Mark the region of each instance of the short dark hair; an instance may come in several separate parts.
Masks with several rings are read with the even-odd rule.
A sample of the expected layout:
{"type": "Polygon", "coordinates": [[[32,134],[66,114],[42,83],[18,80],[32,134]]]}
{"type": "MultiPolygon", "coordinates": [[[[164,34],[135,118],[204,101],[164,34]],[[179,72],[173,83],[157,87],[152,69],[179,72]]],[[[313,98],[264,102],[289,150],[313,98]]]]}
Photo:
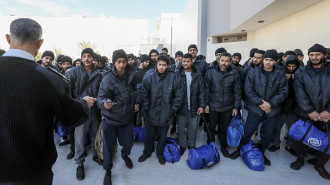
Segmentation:
{"type": "Polygon", "coordinates": [[[34,43],[40,40],[42,36],[42,28],[39,23],[32,19],[28,18],[19,18],[11,22],[10,27],[10,34],[12,39],[17,41],[19,44],[23,45],[29,43],[34,43]]]}
{"type": "Polygon", "coordinates": [[[265,51],[263,50],[259,50],[254,53],[258,53],[264,55],[265,53],[265,51]]]}
{"type": "Polygon", "coordinates": [[[231,59],[232,61],[231,54],[227,52],[225,52],[221,54],[220,57],[221,59],[222,56],[229,57],[231,62],[231,59]]]}
{"type": "Polygon", "coordinates": [[[189,53],[187,53],[183,55],[183,58],[188,58],[192,59],[192,55],[189,53]]]}
{"type": "Polygon", "coordinates": [[[295,52],[291,50],[289,50],[284,53],[284,57],[289,56],[287,55],[292,55],[297,56],[295,52]]]}
{"type": "Polygon", "coordinates": [[[170,60],[168,56],[164,55],[159,55],[157,59],[157,62],[161,61],[165,61],[167,64],[168,66],[170,64],[170,60]]]}
{"type": "Polygon", "coordinates": [[[162,51],[165,50],[167,53],[168,51],[168,49],[167,48],[163,48],[162,51]]]}

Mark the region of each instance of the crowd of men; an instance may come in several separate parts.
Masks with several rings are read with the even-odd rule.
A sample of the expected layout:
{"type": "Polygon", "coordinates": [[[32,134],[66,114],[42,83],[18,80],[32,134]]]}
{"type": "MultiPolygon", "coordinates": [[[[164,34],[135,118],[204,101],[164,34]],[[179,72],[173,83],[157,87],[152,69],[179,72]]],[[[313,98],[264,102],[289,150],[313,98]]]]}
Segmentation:
{"type": "MultiPolygon", "coordinates": [[[[169,56],[167,48],[163,48],[161,53],[154,49],[137,57],[120,49],[114,51],[110,65],[107,57],[97,54],[90,48],[83,49],[80,58],[73,61],[71,57],[60,55],[55,58],[53,51],[44,51],[38,65],[34,60],[42,43],[42,27],[32,19],[17,19],[11,23],[10,32],[6,37],[10,47],[0,59],[1,98],[0,111],[0,154],[1,164],[0,185],[20,182],[35,184],[51,183],[53,174],[51,168],[57,158],[54,142],[45,134],[52,135],[52,126],[54,121],[68,128],[68,136],[61,139],[60,145],[71,144],[67,159],[75,158],[77,164],[76,179],[81,180],[85,178],[84,165],[86,154],[86,136],[90,130],[93,160],[99,163],[97,151],[94,146],[97,131],[101,124],[103,131],[103,167],[106,171],[103,184],[111,184],[111,170],[113,166],[113,156],[118,142],[121,147],[121,156],[128,168],[133,168],[133,162],[129,157],[133,144],[133,125],[141,126],[143,121],[146,133],[143,152],[137,162],[144,162],[155,152],[160,164],[166,164],[163,154],[170,125],[176,133],[182,156],[187,149],[196,148],[196,138],[201,115],[205,116],[209,123],[210,134],[205,143],[214,141],[217,134],[220,144],[220,149],[224,157],[234,159],[240,156],[240,148],[249,142],[254,133],[258,133],[260,140],[257,145],[264,154],[266,150],[273,152],[280,149],[280,134],[284,123],[289,130],[293,123],[300,119],[310,122],[322,131],[329,133],[330,105],[330,80],[329,50],[317,43],[308,49],[308,63],[304,64],[304,53],[299,49],[279,53],[274,49],[265,50],[254,48],[250,50],[250,57],[243,65],[239,64],[242,58],[240,53],[231,54],[224,48],[218,48],[215,52],[215,61],[208,63],[203,55],[198,55],[198,47],[194,44],[189,45],[185,54],[181,51],[176,52],[174,58],[169,56]],[[244,135],[237,150],[231,154],[227,151],[227,129],[232,116],[241,116],[244,127],[244,135]]],[[[303,165],[308,152],[316,157],[309,161],[323,178],[330,180],[330,175],[324,167],[329,156],[294,140],[286,135],[286,150],[298,158],[289,166],[294,170],[299,170],[303,165]]],[[[270,166],[272,162],[264,155],[265,165],[270,166]]]]}

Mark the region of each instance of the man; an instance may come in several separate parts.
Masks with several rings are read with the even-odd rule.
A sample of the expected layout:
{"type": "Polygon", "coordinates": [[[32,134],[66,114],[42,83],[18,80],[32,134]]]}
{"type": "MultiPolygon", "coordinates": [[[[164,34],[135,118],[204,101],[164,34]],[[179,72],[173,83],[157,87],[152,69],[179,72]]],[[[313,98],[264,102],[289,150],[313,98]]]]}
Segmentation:
{"type": "Polygon", "coordinates": [[[300,67],[303,67],[304,66],[304,62],[303,61],[304,57],[303,52],[299,49],[295,49],[294,51],[299,60],[300,67]]]}
{"type": "Polygon", "coordinates": [[[167,48],[163,48],[162,50],[162,54],[163,53],[170,58],[170,66],[174,64],[175,64],[175,59],[168,54],[168,49],[167,48]]]}
{"type": "Polygon", "coordinates": [[[62,74],[63,72],[63,70],[61,60],[64,55],[61,54],[57,56],[56,61],[54,66],[57,71],[62,74]]]}
{"type": "Polygon", "coordinates": [[[177,51],[175,54],[175,63],[170,66],[170,68],[172,71],[176,71],[177,68],[179,63],[180,63],[181,60],[182,62],[183,56],[183,52],[181,51],[177,51]]]}
{"type": "Polygon", "coordinates": [[[54,53],[51,51],[47,51],[47,50],[42,54],[41,58],[42,62],[41,65],[44,67],[52,67],[52,63],[54,59],[54,53]]]}
{"type": "Polygon", "coordinates": [[[251,65],[252,64],[255,53],[256,52],[260,49],[257,48],[252,48],[249,53],[249,57],[251,57],[244,63],[243,67],[245,68],[251,65]]]}
{"type": "Polygon", "coordinates": [[[96,53],[94,53],[93,61],[94,67],[95,65],[98,69],[100,65],[100,59],[101,61],[100,55],[96,53]]]}
{"type": "Polygon", "coordinates": [[[68,68],[66,67],[72,66],[72,58],[68,56],[64,56],[64,58],[63,56],[61,60],[62,64],[62,68],[64,69],[64,71],[68,68]]]}
{"type": "Polygon", "coordinates": [[[192,65],[192,54],[186,53],[183,57],[182,63],[182,67],[176,71],[176,77],[182,82],[184,91],[184,98],[183,107],[179,111],[176,116],[176,122],[178,126],[178,137],[181,154],[182,156],[185,151],[188,146],[188,149],[195,148],[195,144],[196,140],[198,124],[199,122],[200,116],[204,111],[206,105],[205,100],[205,91],[203,77],[201,73],[192,65]]]}
{"type": "Polygon", "coordinates": [[[106,171],[104,179],[104,185],[111,185],[111,170],[113,166],[113,152],[117,144],[117,138],[119,143],[123,147],[121,151],[121,156],[125,162],[126,166],[130,169],[133,168],[133,164],[131,160],[128,156],[130,154],[133,144],[133,124],[132,126],[134,111],[138,111],[138,106],[134,106],[136,97],[132,96],[133,88],[129,83],[130,75],[130,66],[127,61],[127,56],[124,50],[120,49],[114,51],[112,57],[112,62],[114,63],[114,67],[106,74],[100,86],[98,97],[98,105],[102,111],[103,121],[102,119],[103,137],[103,155],[104,159],[103,163],[103,167],[106,171]]]}
{"type": "Polygon", "coordinates": [[[159,54],[157,50],[153,49],[151,49],[149,53],[150,62],[148,70],[149,69],[155,69],[157,64],[157,58],[159,54]]]}
{"type": "Polygon", "coordinates": [[[133,55],[135,54],[129,54],[127,55],[128,63],[131,67],[131,69],[133,69],[137,66],[138,66],[136,59],[137,58],[133,55]]]}
{"type": "Polygon", "coordinates": [[[210,68],[211,68],[218,65],[218,61],[220,61],[220,58],[221,54],[227,52],[225,48],[221,47],[222,48],[218,48],[215,52],[215,54],[216,60],[214,61],[210,64],[210,68]]]}
{"type": "Polygon", "coordinates": [[[259,145],[260,150],[263,152],[265,165],[270,166],[271,164],[270,160],[266,157],[264,153],[269,146],[273,138],[274,133],[277,120],[281,110],[281,105],[287,96],[288,94],[288,87],[285,76],[283,71],[274,67],[277,60],[278,54],[276,50],[267,50],[264,55],[263,64],[259,67],[249,71],[246,78],[244,90],[247,98],[245,104],[249,112],[244,129],[244,135],[237,150],[231,156],[232,159],[236,159],[240,155],[239,153],[240,147],[247,144],[260,123],[262,123],[260,131],[261,139],[259,145]]]}
{"type": "MultiPolygon", "coordinates": [[[[330,63],[325,61],[326,50],[325,47],[319,44],[315,44],[310,48],[308,50],[309,62],[308,60],[307,65],[297,71],[294,80],[294,88],[296,95],[297,104],[299,110],[297,111],[299,118],[314,125],[323,132],[329,132],[330,106],[329,100],[330,94],[330,83],[329,79],[330,73],[330,63]]],[[[310,160],[307,162],[314,164],[314,168],[318,171],[319,175],[325,179],[330,180],[330,175],[324,167],[329,158],[329,156],[317,150],[315,154],[316,159],[310,160]]],[[[291,163],[290,167],[295,170],[299,170],[304,164],[304,159],[307,153],[308,146],[298,142],[296,145],[297,158],[295,162],[291,163]]]]}
{"type": "Polygon", "coordinates": [[[81,61],[82,62],[80,58],[77,58],[73,63],[73,67],[77,67],[81,65],[81,61]]]}
{"type": "Polygon", "coordinates": [[[157,60],[157,68],[144,78],[139,93],[144,113],[144,117],[146,121],[146,136],[144,144],[144,149],[143,154],[139,157],[138,161],[142,162],[151,156],[153,150],[154,142],[157,133],[158,142],[156,152],[157,157],[161,165],[164,165],[166,161],[163,156],[165,145],[165,139],[170,125],[174,119],[174,114],[180,110],[184,96],[183,91],[182,85],[178,79],[176,79],[174,71],[168,70],[170,62],[168,57],[164,55],[160,55],[157,60]]]}
{"type": "MultiPolygon", "coordinates": [[[[102,78],[101,72],[93,65],[94,51],[90,48],[84,48],[81,53],[81,57],[82,61],[81,66],[76,67],[70,70],[66,75],[70,85],[71,94],[73,99],[80,100],[82,97],[87,96],[97,98],[99,88],[102,78]]],[[[85,154],[84,156],[85,148],[86,136],[90,128],[91,130],[93,161],[97,162],[98,160],[97,152],[94,146],[94,142],[98,127],[99,127],[100,121],[99,108],[95,105],[89,109],[89,119],[83,124],[75,129],[75,160],[78,166],[76,173],[76,178],[79,180],[83,180],[85,176],[84,169],[85,154]]]]}
{"type": "Polygon", "coordinates": [[[241,58],[241,53],[234,53],[232,56],[232,62],[231,67],[239,72],[241,80],[241,84],[244,85],[244,67],[240,64],[241,58]]]}
{"type": "MultiPolygon", "coordinates": [[[[281,107],[282,107],[280,116],[278,121],[276,124],[275,132],[273,140],[273,146],[269,147],[269,151],[273,152],[279,150],[280,148],[280,142],[281,144],[280,136],[282,127],[286,122],[288,130],[293,124],[293,123],[297,121],[298,119],[297,115],[295,113],[296,105],[294,88],[293,84],[295,72],[299,69],[299,62],[298,58],[294,55],[290,55],[287,59],[285,63],[286,63],[285,74],[288,81],[288,96],[283,103],[281,107]]],[[[288,137],[285,149],[291,153],[292,155],[296,155],[294,148],[295,143],[294,140],[290,137],[288,137]]]]}
{"type": "Polygon", "coordinates": [[[226,158],[230,158],[230,155],[226,148],[227,146],[227,129],[229,124],[232,117],[237,115],[241,105],[241,85],[239,73],[231,68],[231,55],[225,51],[218,59],[218,65],[213,67],[206,73],[205,78],[206,100],[206,105],[205,112],[209,114],[210,127],[211,136],[208,136],[208,143],[215,140],[215,131],[217,124],[220,130],[219,137],[221,147],[221,151],[226,158]]]}
{"type": "Polygon", "coordinates": [[[0,164],[1,168],[0,179],[0,185],[52,185],[53,177],[52,167],[57,158],[57,154],[53,134],[53,118],[56,117],[63,125],[70,126],[79,126],[88,118],[81,103],[87,106],[94,104],[93,100],[87,97],[79,103],[69,97],[67,84],[65,79],[52,70],[43,67],[34,62],[34,58],[37,54],[43,42],[42,35],[42,27],[34,20],[27,18],[19,18],[10,23],[10,35],[6,33],[6,39],[10,46],[8,51],[0,58],[0,72],[1,76],[0,93],[0,123],[1,127],[0,132],[0,164]]]}
{"type": "Polygon", "coordinates": [[[275,64],[277,68],[282,70],[285,71],[285,63],[288,57],[292,55],[295,56],[296,56],[295,52],[294,52],[290,50],[289,50],[285,52],[282,58],[282,60],[278,60],[280,61],[275,64]]]}
{"type": "MultiPolygon", "coordinates": [[[[141,56],[141,61],[140,65],[133,70],[131,75],[130,76],[129,84],[132,84],[134,93],[137,98],[138,96],[138,91],[141,86],[143,78],[148,69],[150,60],[148,56],[149,55],[144,54],[142,55],[141,56]]],[[[137,118],[133,121],[135,125],[141,126],[142,124],[142,111],[140,110],[134,115],[134,118],[137,118]]]]}

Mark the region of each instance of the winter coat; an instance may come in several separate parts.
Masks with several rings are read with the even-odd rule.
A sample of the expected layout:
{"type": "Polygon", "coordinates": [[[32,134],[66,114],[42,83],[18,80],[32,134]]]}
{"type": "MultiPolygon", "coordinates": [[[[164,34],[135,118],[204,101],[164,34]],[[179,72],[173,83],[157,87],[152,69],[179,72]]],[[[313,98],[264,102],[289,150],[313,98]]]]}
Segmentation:
{"type": "Polygon", "coordinates": [[[101,114],[105,120],[105,122],[112,126],[125,126],[133,123],[134,110],[135,106],[135,97],[133,92],[133,88],[131,84],[129,84],[130,73],[126,67],[124,75],[118,75],[114,67],[106,74],[105,74],[104,78],[101,83],[98,95],[98,105],[101,110],[101,114]],[[112,108],[108,110],[104,106],[104,101],[110,100],[115,103],[112,108]]]}
{"type": "Polygon", "coordinates": [[[182,108],[179,110],[178,114],[186,115],[190,113],[192,117],[196,116],[199,107],[205,108],[206,106],[205,97],[205,93],[204,80],[202,75],[193,65],[191,73],[192,77],[190,88],[190,112],[188,112],[187,86],[186,81],[187,83],[185,72],[183,67],[182,67],[176,71],[176,77],[182,82],[184,91],[184,99],[182,108]]]}
{"type": "Polygon", "coordinates": [[[206,103],[209,107],[209,109],[213,111],[222,112],[231,110],[235,108],[235,109],[239,110],[241,106],[241,84],[239,74],[238,72],[230,67],[225,72],[221,71],[219,65],[217,65],[210,69],[206,74],[204,78],[205,79],[206,99],[206,103]]]}
{"type": "Polygon", "coordinates": [[[147,122],[155,126],[164,126],[169,125],[173,122],[174,118],[174,113],[178,112],[182,106],[184,95],[183,88],[183,84],[181,84],[180,79],[177,79],[174,72],[170,70],[168,70],[162,74],[159,74],[158,70],[155,70],[150,73],[145,75],[140,89],[139,90],[139,95],[144,112],[144,116],[147,122]]]}
{"type": "MultiPolygon", "coordinates": [[[[193,66],[195,66],[198,71],[202,73],[202,76],[204,76],[208,70],[209,68],[209,66],[207,62],[203,60],[199,59],[197,59],[193,62],[193,66]]],[[[180,61],[177,67],[177,69],[181,68],[182,64],[182,61],[180,61]]]]}
{"type": "Polygon", "coordinates": [[[299,111],[297,112],[300,117],[308,119],[310,117],[307,115],[315,111],[319,113],[326,111],[330,112],[330,103],[329,99],[330,95],[330,66],[329,62],[325,62],[318,73],[314,72],[309,60],[306,66],[300,68],[295,74],[294,84],[294,88],[296,96],[297,103],[299,111]]]}
{"type": "Polygon", "coordinates": [[[267,81],[266,71],[263,69],[263,65],[259,66],[249,71],[246,77],[245,86],[244,85],[245,94],[247,98],[245,102],[245,106],[249,112],[253,113],[259,116],[265,116],[265,113],[259,106],[263,104],[263,100],[269,103],[271,107],[271,112],[265,117],[273,117],[279,115],[281,111],[281,105],[287,96],[288,94],[288,87],[286,79],[283,70],[278,69],[274,66],[273,70],[270,75],[267,81]]]}

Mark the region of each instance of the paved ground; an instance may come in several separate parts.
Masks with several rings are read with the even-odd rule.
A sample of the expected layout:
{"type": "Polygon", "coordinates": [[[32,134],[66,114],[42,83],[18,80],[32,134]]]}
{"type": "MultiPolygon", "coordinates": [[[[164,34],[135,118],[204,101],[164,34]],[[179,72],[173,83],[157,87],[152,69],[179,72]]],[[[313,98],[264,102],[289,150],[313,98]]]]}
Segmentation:
{"type": "MultiPolygon", "coordinates": [[[[155,154],[144,162],[140,163],[137,161],[143,150],[143,143],[135,143],[130,156],[134,164],[133,169],[127,169],[124,162],[120,156],[120,152],[117,153],[112,172],[113,185],[222,185],[226,184],[235,185],[268,185],[272,184],[295,185],[323,185],[330,184],[330,182],[321,178],[313,167],[305,162],[305,166],[299,171],[290,170],[290,163],[296,159],[284,150],[284,144],[281,145],[281,150],[273,153],[267,151],[266,154],[272,162],[271,167],[265,167],[265,170],[261,172],[251,171],[245,164],[241,158],[234,160],[226,158],[221,155],[220,163],[208,169],[198,170],[191,170],[187,164],[188,152],[186,152],[176,164],[167,163],[163,167],[159,164],[155,154]]],[[[55,140],[59,156],[53,168],[54,174],[54,185],[102,185],[105,171],[99,165],[92,161],[92,155],[90,150],[85,163],[85,170],[86,178],[82,181],[78,181],[75,176],[76,166],[74,160],[67,160],[66,157],[69,152],[69,146],[58,147],[59,139],[56,135],[55,140]]],[[[200,126],[198,133],[197,146],[205,144],[206,139],[206,135],[200,126]]],[[[326,167],[329,172],[330,170],[329,162],[326,167]]],[[[228,151],[232,152],[235,148],[232,148],[228,151]]],[[[219,147],[219,141],[215,142],[219,147]]]]}

